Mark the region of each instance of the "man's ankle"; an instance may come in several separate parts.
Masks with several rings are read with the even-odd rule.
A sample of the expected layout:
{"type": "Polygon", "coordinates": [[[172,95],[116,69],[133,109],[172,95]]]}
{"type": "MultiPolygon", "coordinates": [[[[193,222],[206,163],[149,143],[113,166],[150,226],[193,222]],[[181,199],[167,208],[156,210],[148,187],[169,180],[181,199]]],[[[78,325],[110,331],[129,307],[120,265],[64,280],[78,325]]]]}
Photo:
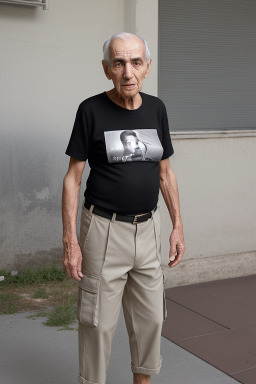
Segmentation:
{"type": "Polygon", "coordinates": [[[151,380],[151,376],[149,375],[142,374],[138,373],[134,373],[133,376],[133,384],[150,384],[151,380]]]}

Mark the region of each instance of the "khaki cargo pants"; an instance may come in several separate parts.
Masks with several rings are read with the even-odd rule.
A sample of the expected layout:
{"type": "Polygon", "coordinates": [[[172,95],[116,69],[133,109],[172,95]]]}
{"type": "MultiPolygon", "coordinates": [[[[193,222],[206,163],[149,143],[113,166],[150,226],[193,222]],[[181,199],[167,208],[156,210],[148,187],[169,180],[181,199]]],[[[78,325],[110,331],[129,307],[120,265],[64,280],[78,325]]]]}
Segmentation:
{"type": "Polygon", "coordinates": [[[112,341],[118,321],[120,310],[122,304],[129,340],[132,372],[150,375],[158,374],[161,368],[162,358],[160,351],[161,333],[163,321],[167,316],[164,289],[164,276],[161,268],[160,247],[160,219],[159,208],[154,212],[151,218],[144,222],[134,224],[115,220],[115,213],[111,220],[92,213],[93,206],[88,210],[83,206],[81,215],[80,242],[83,258],[82,272],[84,276],[79,283],[77,314],[79,325],[78,339],[79,343],[79,383],[105,384],[107,368],[110,358],[112,341]]]}

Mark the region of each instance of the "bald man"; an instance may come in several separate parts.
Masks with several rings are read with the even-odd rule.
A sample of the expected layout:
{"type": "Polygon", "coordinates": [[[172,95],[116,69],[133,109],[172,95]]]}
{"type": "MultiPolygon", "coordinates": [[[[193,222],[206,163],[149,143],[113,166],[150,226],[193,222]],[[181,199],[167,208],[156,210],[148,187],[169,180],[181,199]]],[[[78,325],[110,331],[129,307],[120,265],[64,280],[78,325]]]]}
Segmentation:
{"type": "Polygon", "coordinates": [[[160,350],[162,324],[167,316],[164,287],[164,276],[161,268],[160,217],[158,199],[160,188],[170,214],[173,226],[170,237],[169,267],[174,267],[181,261],[185,248],[176,177],[170,166],[169,158],[174,152],[170,136],[166,110],[162,101],[158,98],[141,92],[143,81],[149,74],[151,62],[150,53],[146,41],[135,35],[128,33],[120,33],[113,36],[104,43],[102,65],[106,77],[113,82],[113,89],[88,98],[79,105],[69,143],[66,152],[70,157],[69,167],[63,183],[62,211],[63,223],[63,265],[68,276],[79,281],[77,311],[79,326],[78,338],[79,344],[79,383],[105,384],[112,343],[122,303],[129,340],[133,378],[133,384],[150,384],[151,376],[159,373],[162,361],[160,350]],[[76,222],[82,174],[87,160],[90,166],[90,172],[86,185],[81,215],[79,241],[76,232],[76,222]],[[124,146],[119,137],[125,138],[126,157],[131,157],[132,161],[124,161],[124,146]],[[141,146],[136,131],[143,138],[141,146]],[[151,156],[147,158],[144,151],[150,152],[151,156]]]}

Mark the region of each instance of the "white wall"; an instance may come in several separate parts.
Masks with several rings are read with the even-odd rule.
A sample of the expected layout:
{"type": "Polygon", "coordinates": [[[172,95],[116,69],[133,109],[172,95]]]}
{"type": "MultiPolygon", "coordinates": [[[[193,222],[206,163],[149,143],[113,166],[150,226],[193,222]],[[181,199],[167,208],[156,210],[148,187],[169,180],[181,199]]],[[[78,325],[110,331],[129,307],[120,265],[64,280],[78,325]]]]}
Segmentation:
{"type": "Polygon", "coordinates": [[[62,181],[70,159],[64,154],[71,132],[78,104],[87,97],[111,88],[110,82],[105,78],[101,64],[103,42],[113,34],[123,30],[124,26],[124,0],[79,0],[73,3],[66,0],[50,0],[49,10],[43,11],[41,7],[34,7],[0,4],[0,41],[2,54],[0,64],[1,88],[1,112],[0,116],[1,136],[0,151],[1,171],[1,206],[0,210],[1,230],[1,250],[0,267],[7,267],[12,265],[23,266],[33,257],[40,262],[55,255],[59,259],[62,235],[61,218],[60,212],[62,181]]]}
{"type": "Polygon", "coordinates": [[[150,71],[150,76],[144,81],[143,86],[143,92],[151,94],[157,96],[158,62],[158,0],[124,0],[124,27],[125,31],[137,34],[138,35],[147,40],[148,45],[150,50],[152,61],[150,71]]]}
{"type": "Polygon", "coordinates": [[[194,139],[174,140],[175,154],[170,160],[179,179],[180,195],[183,212],[185,232],[188,248],[186,254],[187,258],[216,256],[220,254],[238,253],[256,250],[256,211],[255,207],[256,185],[256,156],[255,152],[256,144],[256,136],[239,138],[194,139]]]}
{"type": "Polygon", "coordinates": [[[214,134],[204,138],[190,138],[177,139],[173,134],[174,155],[169,160],[178,180],[181,208],[186,244],[186,251],[182,263],[171,270],[167,265],[168,261],[169,245],[168,241],[171,230],[171,222],[162,198],[160,200],[162,219],[162,258],[168,286],[172,286],[176,284],[185,284],[251,274],[256,273],[256,211],[255,207],[256,185],[256,135],[241,137],[232,137],[232,135],[222,135],[227,137],[221,138],[221,133],[214,138],[214,134]]]}

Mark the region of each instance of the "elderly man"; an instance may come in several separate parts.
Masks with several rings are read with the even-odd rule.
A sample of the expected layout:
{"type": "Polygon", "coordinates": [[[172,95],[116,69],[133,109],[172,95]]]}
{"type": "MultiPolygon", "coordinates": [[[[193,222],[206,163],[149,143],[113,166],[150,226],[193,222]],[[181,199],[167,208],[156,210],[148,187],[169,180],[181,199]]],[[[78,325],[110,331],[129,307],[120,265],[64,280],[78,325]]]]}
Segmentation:
{"type": "Polygon", "coordinates": [[[107,40],[104,45],[104,59],[102,63],[106,77],[113,82],[115,88],[84,100],[79,106],[70,140],[66,152],[70,157],[69,169],[64,179],[62,203],[63,229],[63,264],[68,276],[79,281],[77,312],[79,323],[79,383],[104,384],[111,351],[111,343],[117,324],[122,303],[129,340],[134,384],[149,384],[152,375],[160,373],[162,359],[160,347],[162,324],[167,315],[164,291],[164,277],[161,267],[160,244],[160,216],[157,204],[160,187],[173,224],[170,240],[169,266],[174,267],[180,262],[185,250],[182,221],[180,215],[178,190],[175,176],[170,166],[169,158],[173,153],[166,112],[163,102],[159,99],[141,92],[143,81],[149,74],[151,59],[146,41],[132,34],[120,33],[107,40]],[[154,161],[147,161],[140,156],[130,162],[122,161],[123,150],[120,135],[122,131],[133,131],[145,132],[146,144],[154,155],[154,161]],[[76,221],[82,174],[87,158],[91,167],[84,194],[85,199],[82,209],[79,242],[76,233],[76,221]],[[111,161],[113,153],[117,161],[111,161]]]}

